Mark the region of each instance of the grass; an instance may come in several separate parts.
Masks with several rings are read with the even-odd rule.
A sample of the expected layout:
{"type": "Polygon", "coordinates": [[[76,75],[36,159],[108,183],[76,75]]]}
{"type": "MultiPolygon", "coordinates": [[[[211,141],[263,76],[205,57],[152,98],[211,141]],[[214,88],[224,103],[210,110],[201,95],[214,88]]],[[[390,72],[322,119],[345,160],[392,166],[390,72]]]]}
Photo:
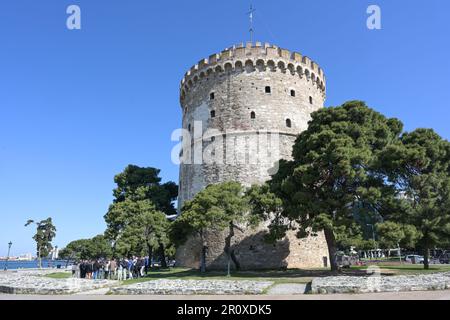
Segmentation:
{"type": "MultiPolygon", "coordinates": [[[[145,277],[141,278],[129,279],[121,282],[121,284],[126,285],[160,279],[201,280],[242,280],[271,281],[275,284],[294,283],[306,284],[312,281],[313,278],[336,275],[326,268],[310,269],[267,270],[253,271],[233,271],[230,277],[226,276],[226,271],[209,271],[204,274],[197,270],[182,268],[171,268],[169,269],[156,269],[149,272],[145,277]]],[[[349,269],[343,269],[342,275],[362,276],[367,275],[366,271],[369,265],[374,265],[380,267],[382,275],[400,275],[423,274],[439,272],[450,272],[450,265],[430,265],[430,270],[424,270],[423,265],[401,264],[398,262],[379,262],[375,263],[371,263],[366,266],[353,266],[349,269]]],[[[67,272],[58,272],[46,275],[46,277],[57,279],[66,279],[71,277],[71,274],[67,272]]]]}
{"type": "MultiPolygon", "coordinates": [[[[425,270],[423,264],[410,264],[402,263],[404,264],[396,263],[390,263],[383,262],[379,263],[373,263],[369,265],[377,266],[382,270],[382,274],[391,275],[403,275],[422,274],[426,274],[440,272],[450,272],[450,265],[430,265],[430,269],[425,270]]],[[[354,270],[359,270],[363,271],[367,270],[368,266],[352,266],[351,269],[354,270]]]]}
{"type": "MultiPolygon", "coordinates": [[[[202,280],[244,280],[267,281],[271,281],[275,284],[290,283],[297,283],[306,284],[312,281],[313,278],[331,275],[331,272],[326,268],[305,270],[301,269],[277,270],[245,271],[233,271],[230,277],[226,276],[226,271],[209,271],[204,274],[197,270],[181,268],[173,268],[171,269],[162,269],[149,272],[146,277],[134,279],[129,279],[122,282],[125,285],[142,282],[161,279],[202,280]]],[[[364,271],[352,270],[347,273],[364,273],[364,271]]]]}
{"type": "MultiPolygon", "coordinates": [[[[313,269],[263,270],[259,271],[233,271],[230,277],[226,276],[226,271],[209,271],[204,274],[197,270],[182,268],[172,268],[170,269],[159,269],[150,271],[145,277],[125,280],[121,282],[124,285],[161,279],[200,280],[242,280],[271,281],[275,284],[292,283],[297,283],[306,284],[312,281],[313,278],[337,275],[325,268],[313,269]]],[[[422,274],[441,272],[450,272],[450,265],[430,265],[430,270],[424,270],[423,265],[403,264],[391,262],[381,262],[369,264],[379,266],[382,275],[399,275],[422,274]]],[[[352,266],[351,269],[342,269],[342,275],[361,276],[367,275],[367,270],[368,266],[352,266]]]]}
{"type": "Polygon", "coordinates": [[[46,277],[56,279],[66,279],[71,277],[71,274],[66,272],[57,272],[55,273],[51,273],[44,276],[46,277]]]}

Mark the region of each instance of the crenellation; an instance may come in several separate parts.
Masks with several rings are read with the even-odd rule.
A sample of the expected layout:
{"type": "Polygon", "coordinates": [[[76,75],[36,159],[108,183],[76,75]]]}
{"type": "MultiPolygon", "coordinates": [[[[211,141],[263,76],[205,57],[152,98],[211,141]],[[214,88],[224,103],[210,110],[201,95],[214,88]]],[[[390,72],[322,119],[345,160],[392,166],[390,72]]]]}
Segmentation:
{"type": "MultiPolygon", "coordinates": [[[[267,43],[262,46],[260,41],[254,44],[249,42],[244,45],[243,43],[227,48],[220,53],[211,55],[207,58],[201,60],[186,73],[181,81],[181,88],[187,84],[190,86],[194,83],[188,81],[192,78],[195,77],[196,73],[206,72],[208,75],[214,72],[231,71],[241,70],[241,65],[236,64],[239,60],[243,67],[250,60],[254,66],[263,61],[265,65],[260,68],[256,68],[257,71],[264,71],[268,68],[272,71],[277,71],[285,72],[285,66],[292,65],[290,69],[292,76],[296,74],[302,79],[304,71],[308,80],[313,75],[313,83],[318,83],[315,87],[321,91],[325,96],[325,78],[322,70],[316,63],[306,56],[302,56],[299,52],[292,52],[267,43]],[[232,69],[224,68],[227,63],[231,63],[232,69]],[[271,64],[273,60],[275,67],[271,64]],[[314,71],[318,72],[315,75],[314,71]]],[[[185,94],[189,90],[185,89],[185,94]]]]}

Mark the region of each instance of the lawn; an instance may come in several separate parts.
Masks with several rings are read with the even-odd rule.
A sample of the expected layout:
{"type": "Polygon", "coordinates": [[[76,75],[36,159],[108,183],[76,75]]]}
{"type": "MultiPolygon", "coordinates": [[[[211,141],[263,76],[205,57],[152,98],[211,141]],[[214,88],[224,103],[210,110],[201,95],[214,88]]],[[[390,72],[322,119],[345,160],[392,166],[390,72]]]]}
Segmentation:
{"type": "MultiPolygon", "coordinates": [[[[121,284],[126,285],[142,282],[161,279],[200,280],[244,280],[271,281],[276,284],[289,283],[299,283],[306,284],[310,282],[316,277],[323,277],[337,275],[325,268],[311,269],[266,270],[256,271],[233,271],[230,277],[227,277],[226,271],[209,271],[204,274],[197,270],[182,268],[171,268],[169,269],[158,269],[150,271],[145,277],[125,280],[121,284]]],[[[450,272],[450,265],[430,265],[430,270],[424,270],[422,265],[402,264],[391,262],[380,262],[369,264],[380,267],[382,275],[402,275],[419,274],[441,272],[450,272]]],[[[367,270],[368,266],[352,266],[351,269],[342,269],[342,275],[362,276],[367,275],[367,270]]],[[[67,272],[58,272],[46,275],[46,277],[57,279],[66,279],[71,277],[71,274],[67,272]]]]}
{"type": "MultiPolygon", "coordinates": [[[[311,282],[314,277],[317,277],[330,275],[330,271],[324,268],[320,269],[300,270],[302,269],[276,270],[248,271],[234,271],[229,278],[226,274],[226,271],[209,271],[202,275],[200,271],[196,270],[181,268],[173,268],[171,269],[162,269],[149,272],[146,277],[143,278],[131,279],[123,281],[125,285],[153,280],[164,279],[198,280],[245,280],[268,281],[272,281],[277,284],[284,283],[301,283],[305,284],[311,282]]],[[[355,270],[360,274],[362,271],[355,270]]]]}
{"type": "Polygon", "coordinates": [[[65,272],[57,272],[55,273],[51,273],[44,276],[46,277],[56,279],[64,279],[71,278],[71,273],[65,272]]]}
{"type": "MultiPolygon", "coordinates": [[[[231,276],[227,278],[226,271],[209,271],[204,274],[197,270],[182,268],[173,268],[167,269],[152,270],[144,278],[127,279],[121,283],[125,285],[142,282],[161,279],[200,280],[245,280],[272,281],[276,284],[287,283],[301,283],[305,284],[311,282],[313,278],[337,275],[325,268],[308,270],[302,269],[274,270],[248,271],[236,271],[232,272],[231,276]]],[[[382,275],[400,275],[417,274],[441,272],[450,272],[450,265],[431,265],[429,270],[424,270],[423,265],[419,265],[392,263],[378,263],[373,265],[379,266],[382,275]]],[[[343,269],[341,275],[362,276],[367,275],[367,270],[368,266],[354,266],[349,269],[343,269]]]]}
{"type": "MultiPolygon", "coordinates": [[[[396,263],[390,263],[383,262],[379,263],[375,263],[369,264],[376,266],[380,268],[382,274],[391,275],[404,275],[419,274],[423,274],[441,272],[450,272],[450,265],[430,265],[430,269],[425,270],[423,264],[410,264],[402,263],[404,264],[396,263]]],[[[352,266],[351,270],[359,270],[363,271],[367,270],[368,266],[352,266]]]]}

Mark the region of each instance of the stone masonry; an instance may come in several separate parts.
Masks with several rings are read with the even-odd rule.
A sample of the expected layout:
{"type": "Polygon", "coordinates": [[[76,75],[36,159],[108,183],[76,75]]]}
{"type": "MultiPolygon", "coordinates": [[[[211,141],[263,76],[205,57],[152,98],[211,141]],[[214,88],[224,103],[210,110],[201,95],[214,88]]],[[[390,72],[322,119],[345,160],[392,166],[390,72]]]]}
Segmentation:
{"type": "MultiPolygon", "coordinates": [[[[290,159],[293,145],[298,134],[307,128],[311,113],[323,107],[325,98],[325,77],[321,68],[307,57],[272,45],[258,43],[234,46],[200,61],[186,73],[181,83],[180,98],[183,114],[182,124],[184,131],[182,144],[179,189],[179,208],[207,185],[227,181],[239,181],[245,186],[266,182],[276,171],[278,159],[290,159]]],[[[328,263],[328,252],[323,234],[298,240],[293,232],[273,246],[263,243],[263,236],[268,230],[264,224],[255,230],[246,230],[235,235],[233,247],[243,269],[292,268],[303,268],[322,267],[328,263]]],[[[223,252],[225,234],[210,232],[208,236],[207,266],[213,269],[226,267],[227,260],[223,252]]],[[[177,263],[182,266],[198,268],[200,259],[200,244],[197,238],[193,238],[177,251],[177,263]]]]}

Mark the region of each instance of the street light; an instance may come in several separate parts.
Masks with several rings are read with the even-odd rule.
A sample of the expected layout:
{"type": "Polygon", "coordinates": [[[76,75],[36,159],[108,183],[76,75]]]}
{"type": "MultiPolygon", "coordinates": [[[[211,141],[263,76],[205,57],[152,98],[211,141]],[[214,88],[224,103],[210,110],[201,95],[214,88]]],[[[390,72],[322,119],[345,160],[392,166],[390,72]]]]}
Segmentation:
{"type": "Polygon", "coordinates": [[[4,271],[7,271],[9,258],[11,246],[12,246],[12,242],[10,241],[8,244],[8,251],[7,258],[5,264],[4,271]]]}

